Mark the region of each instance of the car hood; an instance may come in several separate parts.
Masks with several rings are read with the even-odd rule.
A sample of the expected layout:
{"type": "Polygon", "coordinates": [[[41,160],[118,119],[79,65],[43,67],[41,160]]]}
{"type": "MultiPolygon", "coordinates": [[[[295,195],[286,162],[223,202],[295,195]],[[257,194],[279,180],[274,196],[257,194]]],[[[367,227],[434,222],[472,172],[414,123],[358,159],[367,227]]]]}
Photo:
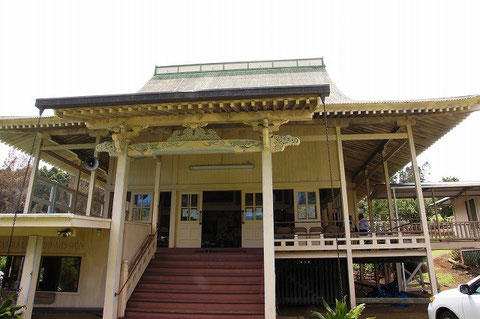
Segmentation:
{"type": "Polygon", "coordinates": [[[453,288],[455,289],[451,289],[443,291],[436,295],[436,298],[447,298],[457,296],[457,297],[461,295],[461,294],[458,289],[459,288],[453,288]]]}

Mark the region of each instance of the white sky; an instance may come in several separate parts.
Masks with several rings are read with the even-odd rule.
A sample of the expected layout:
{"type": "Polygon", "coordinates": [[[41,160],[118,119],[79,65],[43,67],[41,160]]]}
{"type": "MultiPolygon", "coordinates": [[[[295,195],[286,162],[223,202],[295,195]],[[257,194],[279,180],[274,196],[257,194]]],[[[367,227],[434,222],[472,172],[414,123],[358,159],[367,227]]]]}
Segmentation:
{"type": "MultiPolygon", "coordinates": [[[[360,99],[409,99],[480,94],[480,1],[405,0],[397,1],[318,1],[245,1],[137,1],[0,1],[0,115],[35,115],[34,98],[135,92],[152,76],[155,65],[317,57],[324,56],[329,73],[338,86],[350,97],[360,99]]],[[[479,158],[480,112],[470,117],[422,155],[419,162],[430,161],[432,168],[431,181],[438,181],[442,176],[454,175],[463,180],[480,180],[479,158]]],[[[0,146],[0,160],[8,153],[8,148],[0,146]]]]}

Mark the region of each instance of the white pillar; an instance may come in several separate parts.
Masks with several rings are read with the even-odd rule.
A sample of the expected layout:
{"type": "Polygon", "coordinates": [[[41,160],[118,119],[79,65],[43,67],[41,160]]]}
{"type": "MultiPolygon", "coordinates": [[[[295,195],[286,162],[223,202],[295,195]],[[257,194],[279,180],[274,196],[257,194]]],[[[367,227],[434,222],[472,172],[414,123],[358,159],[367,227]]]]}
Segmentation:
{"type": "Polygon", "coordinates": [[[25,305],[26,307],[23,313],[23,319],[30,319],[32,315],[33,306],[37,283],[43,246],[43,237],[39,236],[29,236],[22,272],[20,286],[20,291],[17,300],[17,305],[25,305]]]}
{"type": "Polygon", "coordinates": [[[25,203],[23,213],[29,213],[31,210],[32,201],[33,197],[33,193],[37,176],[38,168],[40,160],[41,155],[42,137],[39,133],[34,148],[34,160],[32,164],[28,187],[27,189],[25,203]]]}
{"type": "Polygon", "coordinates": [[[275,282],[275,264],[274,241],[273,190],[272,162],[271,143],[271,139],[267,120],[264,120],[262,132],[263,138],[262,163],[262,179],[263,213],[263,235],[264,257],[264,288],[265,318],[267,319],[276,319],[275,282]]]}
{"type": "Polygon", "coordinates": [[[160,188],[161,168],[161,161],[159,157],[156,157],[155,160],[156,160],[156,164],[155,175],[153,200],[152,221],[152,233],[155,233],[157,229],[158,220],[159,216],[160,192],[160,188]]]}
{"type": "MultiPolygon", "coordinates": [[[[89,189],[88,188],[87,201],[86,212],[86,216],[90,216],[93,210],[94,196],[95,184],[96,178],[96,174],[97,170],[95,170],[90,172],[89,189]]],[[[97,135],[95,144],[98,145],[100,142],[100,136],[98,136],[97,135]]],[[[93,156],[96,157],[98,156],[98,153],[95,147],[93,156]]]]}
{"type": "Polygon", "coordinates": [[[406,124],[407,131],[410,151],[413,171],[414,173],[415,182],[417,199],[418,199],[421,221],[423,232],[425,239],[426,250],[430,282],[431,284],[432,294],[438,293],[438,290],[433,260],[428,224],[423,194],[422,190],[421,185],[420,175],[417,162],[416,153],[411,125],[412,124],[406,124]]]}
{"type": "MultiPolygon", "coordinates": [[[[351,307],[355,307],[356,303],[355,286],[353,268],[353,256],[351,244],[351,239],[350,224],[348,206],[348,196],[347,192],[345,170],[343,148],[341,136],[341,127],[336,127],[337,150],[338,154],[339,172],[341,186],[342,208],[344,223],[346,241],[347,249],[347,268],[349,288],[349,298],[351,307]]],[[[340,276],[343,274],[339,274],[340,276]]]]}
{"type": "Polygon", "coordinates": [[[128,185],[128,181],[129,159],[127,155],[126,145],[125,148],[118,154],[114,192],[114,197],[112,207],[112,213],[109,243],[108,257],[105,287],[105,295],[103,311],[103,319],[117,319],[118,301],[116,294],[119,289],[119,282],[121,269],[124,231],[125,211],[125,204],[128,185]]]}

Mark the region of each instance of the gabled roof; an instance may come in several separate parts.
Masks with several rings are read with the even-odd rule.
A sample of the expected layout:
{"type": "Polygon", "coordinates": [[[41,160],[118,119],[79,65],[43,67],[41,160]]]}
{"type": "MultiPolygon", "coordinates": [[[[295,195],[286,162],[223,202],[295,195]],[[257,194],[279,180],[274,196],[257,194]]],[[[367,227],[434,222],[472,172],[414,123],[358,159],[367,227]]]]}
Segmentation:
{"type": "Polygon", "coordinates": [[[329,103],[352,103],[356,101],[349,98],[336,87],[326,70],[323,58],[313,59],[285,60],[278,60],[247,62],[240,62],[205,64],[166,66],[156,66],[154,76],[141,88],[139,92],[194,92],[217,89],[265,88],[274,87],[292,87],[307,86],[330,85],[330,94],[325,101],[329,103]]]}

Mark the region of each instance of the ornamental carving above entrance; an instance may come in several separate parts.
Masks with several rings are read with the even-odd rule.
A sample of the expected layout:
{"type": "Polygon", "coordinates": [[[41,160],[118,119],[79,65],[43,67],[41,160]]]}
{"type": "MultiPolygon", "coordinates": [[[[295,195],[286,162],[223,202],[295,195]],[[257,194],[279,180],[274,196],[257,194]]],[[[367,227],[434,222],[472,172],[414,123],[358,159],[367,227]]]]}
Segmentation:
{"type": "MultiPolygon", "coordinates": [[[[247,139],[222,139],[214,129],[204,129],[205,124],[194,124],[186,126],[184,130],[174,130],[172,134],[166,141],[156,142],[132,143],[127,146],[128,156],[133,157],[139,157],[165,155],[192,154],[236,153],[261,152],[263,148],[263,144],[261,140],[247,139]]],[[[274,135],[272,138],[272,152],[280,152],[284,150],[286,146],[295,146],[300,144],[299,138],[288,135],[274,135]]],[[[99,152],[108,152],[110,156],[118,156],[118,152],[113,141],[108,141],[97,145],[96,150],[99,152]]]]}

